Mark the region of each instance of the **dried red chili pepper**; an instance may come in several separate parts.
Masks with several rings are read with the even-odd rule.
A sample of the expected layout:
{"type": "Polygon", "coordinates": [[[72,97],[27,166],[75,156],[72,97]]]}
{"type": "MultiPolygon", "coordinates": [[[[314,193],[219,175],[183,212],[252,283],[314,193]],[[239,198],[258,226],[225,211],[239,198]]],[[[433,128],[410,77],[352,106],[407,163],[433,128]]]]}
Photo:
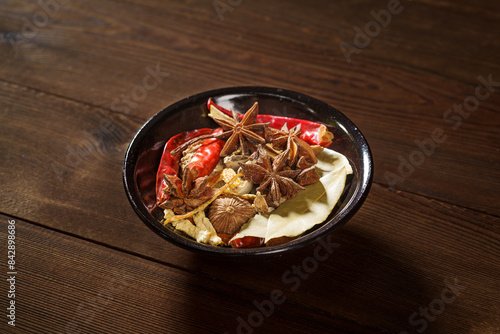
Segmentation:
{"type": "Polygon", "coordinates": [[[162,191],[167,185],[163,177],[164,174],[177,176],[179,169],[179,162],[182,151],[174,155],[170,155],[173,150],[187,141],[195,137],[205,134],[213,132],[215,129],[202,128],[183,132],[172,137],[168,141],[165,145],[164,149],[157,172],[156,179],[156,194],[157,204],[161,203],[169,197],[162,191]]]}
{"type": "MultiPolygon", "coordinates": [[[[270,128],[281,129],[286,122],[289,129],[300,124],[301,130],[300,138],[311,145],[320,145],[327,148],[332,142],[333,134],[329,132],[325,125],[310,121],[281,116],[259,114],[257,117],[257,123],[269,123],[270,128]]],[[[231,117],[232,117],[232,112],[214,103],[210,97],[207,103],[208,111],[212,106],[221,112],[231,117]]],[[[242,118],[244,114],[237,114],[242,118]]]]}
{"type": "Polygon", "coordinates": [[[259,247],[263,245],[265,240],[264,238],[250,236],[246,236],[241,238],[235,239],[228,244],[234,248],[252,248],[259,247]]]}
{"type": "MultiPolygon", "coordinates": [[[[214,138],[210,138],[205,140],[192,157],[188,165],[188,169],[191,171],[193,179],[198,177],[202,177],[210,174],[214,169],[219,161],[220,157],[220,153],[225,143],[225,141],[214,138]]],[[[211,134],[216,135],[220,134],[223,132],[222,128],[218,128],[211,134]]]]}

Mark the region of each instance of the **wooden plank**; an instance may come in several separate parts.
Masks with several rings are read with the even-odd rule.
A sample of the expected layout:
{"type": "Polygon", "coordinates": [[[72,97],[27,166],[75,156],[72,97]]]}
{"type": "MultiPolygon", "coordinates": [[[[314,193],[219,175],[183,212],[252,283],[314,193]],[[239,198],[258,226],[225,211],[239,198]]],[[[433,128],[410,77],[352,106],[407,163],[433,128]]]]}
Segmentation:
{"type": "Polygon", "coordinates": [[[253,3],[241,4],[220,21],[213,5],[203,2],[101,2],[67,3],[31,39],[23,35],[23,17],[31,17],[42,9],[34,2],[25,4],[17,4],[2,13],[1,29],[8,32],[0,46],[3,68],[0,74],[1,79],[117,112],[132,120],[145,120],[161,108],[179,99],[197,92],[225,86],[254,84],[276,86],[301,91],[322,99],[345,112],[364,132],[372,146],[377,168],[374,181],[388,186],[391,182],[390,172],[399,175],[395,188],[431,196],[441,200],[498,215],[498,207],[492,199],[499,179],[497,150],[499,118],[496,108],[500,100],[497,87],[477,109],[454,130],[455,121],[442,119],[448,109],[474,95],[479,76],[492,75],[493,81],[498,82],[499,65],[495,57],[500,46],[497,38],[498,4],[485,1],[472,8],[465,3],[458,5],[452,2],[405,4],[402,12],[392,17],[391,22],[348,64],[339,46],[341,42],[354,43],[354,26],[363,26],[372,20],[370,10],[380,10],[371,3],[361,3],[355,9],[325,1],[306,8],[298,3],[289,4],[289,16],[277,18],[283,4],[253,3]],[[431,155],[415,161],[424,161],[407,177],[403,177],[401,159],[423,157],[415,141],[424,142],[437,128],[442,128],[447,138],[431,155]],[[157,85],[136,100],[130,100],[134,87],[143,87],[145,78],[151,70],[160,73],[157,85]],[[24,43],[17,55],[11,54],[16,37],[24,43]],[[446,14],[451,17],[447,22],[436,19],[446,14]],[[429,35],[436,30],[440,33],[435,37],[429,35]],[[120,61],[111,61],[117,53],[120,61]],[[108,26],[104,35],[101,26],[108,26]],[[468,15],[472,10],[477,16],[468,15]]]}
{"type": "MultiPolygon", "coordinates": [[[[276,305],[273,313],[258,327],[259,331],[283,333],[327,333],[334,329],[360,333],[413,331],[428,326],[430,330],[442,330],[463,333],[474,331],[490,332],[498,322],[499,258],[498,230],[493,234],[489,228],[498,228],[498,222],[480,219],[463,226],[451,223],[443,230],[431,217],[425,217],[427,222],[417,224],[401,214],[395,217],[400,223],[399,229],[379,223],[369,225],[370,216],[347,226],[326,241],[332,244],[332,254],[325,259],[326,251],[314,252],[320,244],[309,247],[295,256],[255,263],[217,260],[184,253],[177,254],[164,250],[164,257],[182,256],[184,269],[152,261],[33,225],[5,215],[0,216],[2,240],[6,240],[8,221],[15,220],[16,232],[17,268],[16,285],[18,293],[17,328],[24,331],[54,332],[82,330],[87,333],[100,332],[120,328],[120,332],[133,333],[139,330],[182,333],[199,332],[237,332],[238,318],[247,319],[257,308],[254,303],[263,304],[274,290],[279,290],[287,301],[276,305]],[[459,248],[454,241],[465,233],[471,241],[459,248]],[[426,320],[419,310],[432,308],[432,321],[426,320]],[[301,319],[304,312],[317,314],[313,319],[301,319]],[[434,227],[434,233],[421,233],[434,227]]],[[[410,200],[420,212],[423,207],[432,207],[437,220],[442,215],[449,216],[449,209],[441,204],[412,198],[400,204],[378,194],[388,206],[396,204],[395,212],[405,210],[410,200]]],[[[455,212],[458,221],[471,216],[471,212],[455,212]]],[[[3,272],[7,272],[5,260],[1,265],[3,272]]],[[[380,215],[381,210],[373,210],[373,216],[380,215]]]]}
{"type": "MultiPolygon", "coordinates": [[[[334,329],[354,331],[360,333],[377,333],[376,329],[366,324],[357,324],[345,319],[340,315],[318,314],[304,320],[300,316],[311,311],[295,303],[288,303],[285,296],[276,294],[274,299],[278,304],[271,304],[269,295],[251,291],[240,286],[228,284],[174,268],[33,225],[4,215],[0,215],[1,240],[7,240],[7,226],[11,221],[15,227],[16,254],[15,297],[9,300],[15,300],[15,327],[10,326],[3,321],[1,327],[11,333],[153,333],[245,333],[257,329],[264,332],[283,333],[326,333],[334,329]],[[265,307],[262,312],[267,315],[258,315],[258,309],[254,302],[265,307]]],[[[0,266],[4,273],[8,271],[4,260],[0,266]]]]}
{"type": "MultiPolygon", "coordinates": [[[[364,206],[347,226],[332,236],[331,241],[341,246],[305,280],[293,272],[293,266],[308,265],[317,245],[310,246],[291,257],[283,257],[267,263],[235,263],[201,258],[167,243],[155,235],[141,223],[127,202],[121,182],[121,158],[128,139],[122,134],[141,124],[122,115],[90,107],[82,108],[80,103],[42,94],[30,98],[35,92],[4,84],[1,99],[10,109],[2,124],[1,154],[7,163],[1,165],[0,175],[3,191],[0,195],[0,207],[2,212],[100,244],[132,253],[222,284],[258,293],[258,300],[264,300],[274,288],[284,291],[291,305],[303,305],[321,316],[345,319],[349,322],[370,328],[384,328],[394,332],[416,328],[407,320],[413,313],[438,298],[446,285],[445,280],[468,287],[439,318],[428,326],[449,328],[456,332],[474,328],[489,329],[499,321],[496,306],[499,300],[499,222],[498,217],[404,192],[394,192],[375,184],[364,206]],[[81,155],[81,160],[66,160],[68,153],[67,145],[74,148],[83,147],[84,140],[88,140],[95,149],[86,156],[81,155]],[[100,121],[108,118],[115,127],[116,131],[110,131],[101,143],[98,132],[100,121]],[[64,173],[57,174],[51,165],[55,160],[63,166],[64,173]],[[80,132],[74,132],[75,124],[82,130],[95,134],[90,139],[80,132]],[[479,316],[483,322],[479,325],[469,320],[479,316]],[[381,306],[373,310],[374,302],[381,306]],[[42,114],[39,110],[51,111],[42,114]]],[[[253,298],[246,296],[247,308],[236,313],[245,316],[251,312],[253,298]]],[[[69,279],[78,280],[83,271],[78,271],[69,279]]],[[[61,295],[72,295],[72,291],[65,290],[61,295]]],[[[230,327],[238,326],[233,317],[230,327]]],[[[76,251],[68,251],[69,256],[76,251]]]]}

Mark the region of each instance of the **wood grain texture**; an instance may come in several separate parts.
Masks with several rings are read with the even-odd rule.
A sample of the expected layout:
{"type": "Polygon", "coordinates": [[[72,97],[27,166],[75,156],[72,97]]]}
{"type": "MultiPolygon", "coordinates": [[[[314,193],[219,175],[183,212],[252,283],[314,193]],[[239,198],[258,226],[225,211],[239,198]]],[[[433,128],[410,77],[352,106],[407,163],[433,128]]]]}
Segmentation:
{"type": "MultiPolygon", "coordinates": [[[[239,316],[248,320],[248,314],[255,311],[254,301],[259,304],[270,299],[266,291],[254,292],[236,285],[232,285],[114,250],[32,225],[16,218],[15,222],[19,253],[17,257],[19,273],[16,277],[16,295],[17,315],[15,332],[22,333],[152,333],[156,332],[177,333],[210,333],[237,332],[239,316]]],[[[377,333],[376,329],[356,324],[340,317],[326,314],[318,314],[301,320],[301,315],[312,312],[300,304],[287,302],[285,296],[280,296],[281,303],[268,308],[269,316],[257,327],[263,331],[271,330],[277,333],[297,333],[324,332],[337,328],[346,328],[362,333],[377,333]]],[[[11,217],[1,215],[2,239],[6,238],[7,222],[11,217]]],[[[8,270],[3,262],[1,266],[3,273],[8,270]]],[[[4,330],[7,324],[1,323],[4,330]]]]}
{"type": "MultiPolygon", "coordinates": [[[[32,333],[238,333],[238,318],[247,319],[257,309],[254,303],[269,300],[271,292],[278,289],[286,298],[261,325],[252,328],[255,333],[492,333],[500,332],[500,218],[498,189],[500,185],[499,134],[500,70],[499,3],[494,1],[401,1],[402,11],[391,16],[390,22],[347,60],[339,44],[355,45],[356,27],[364,28],[389,2],[340,3],[320,0],[312,4],[296,1],[245,1],[219,16],[211,1],[71,1],[48,12],[41,7],[38,1],[7,1],[0,4],[0,214],[2,246],[5,242],[7,219],[16,219],[19,235],[19,304],[17,333],[32,333]],[[220,261],[195,255],[165,242],[144,226],[127,202],[120,176],[124,153],[133,135],[148,118],[167,105],[201,91],[236,85],[274,86],[299,91],[321,99],[344,112],[366,135],[375,159],[374,185],[363,207],[347,225],[324,240],[289,256],[261,262],[220,261]],[[313,255],[326,241],[336,245],[332,253],[316,266],[313,255]],[[421,158],[419,164],[405,174],[400,161],[421,158]],[[428,146],[437,130],[441,142],[428,146]],[[400,180],[392,185],[388,175],[400,175],[400,180]],[[479,85],[490,77],[489,90],[479,85]],[[461,114],[447,111],[462,106],[461,114]],[[479,106],[467,105],[477,97],[479,106]]],[[[6,261],[0,261],[1,272],[6,272],[6,261]]],[[[2,321],[2,330],[12,330],[2,321]]]]}
{"type": "Polygon", "coordinates": [[[500,101],[498,87],[455,131],[450,127],[457,123],[442,120],[445,112],[474,93],[478,75],[491,76],[498,83],[500,72],[496,55],[500,49],[497,38],[498,28],[493,24],[500,14],[491,1],[471,6],[449,2],[433,3],[405,3],[401,12],[391,17],[391,22],[348,62],[338,45],[342,42],[354,45],[355,27],[363,27],[373,19],[369,12],[385,9],[383,4],[360,3],[352,7],[320,1],[315,7],[296,4],[254,2],[242,4],[219,19],[212,5],[204,2],[99,2],[87,1],[82,3],[69,3],[56,13],[30,38],[24,37],[22,17],[31,17],[42,9],[34,3],[11,7],[4,15],[1,30],[8,32],[1,46],[4,69],[0,76],[3,80],[120,112],[145,120],[162,108],[179,99],[204,90],[237,85],[267,85],[297,90],[322,99],[346,113],[364,132],[373,148],[377,168],[375,180],[383,185],[388,183],[386,172],[397,173],[401,157],[408,160],[411,153],[419,149],[414,141],[427,139],[435,128],[444,128],[448,139],[410,175],[396,184],[396,188],[432,195],[439,199],[471,207],[498,215],[498,207],[489,200],[488,190],[491,184],[498,185],[498,143],[497,129],[500,123],[495,107],[500,101]],[[148,66],[169,74],[140,101],[123,102],[123,96],[130,96],[133,88],[142,84],[148,66]],[[13,54],[13,43],[17,37],[19,53],[13,54]],[[457,172],[468,177],[457,178],[457,172]]]}
{"type": "MultiPolygon", "coordinates": [[[[165,242],[144,226],[129,207],[121,185],[120,172],[123,149],[127,143],[126,137],[117,133],[128,133],[126,128],[140,125],[123,118],[90,108],[86,117],[75,109],[80,107],[75,101],[60,105],[59,98],[49,97],[39,98],[34,108],[52,110],[52,114],[36,114],[26,118],[20,108],[13,116],[32,120],[34,131],[18,137],[23,128],[16,128],[15,117],[8,117],[9,136],[18,138],[4,154],[10,164],[18,166],[17,175],[9,174],[11,167],[2,170],[4,189],[1,199],[3,211],[81,238],[157,261],[229,286],[242,286],[262,297],[277,288],[286,292],[289,302],[302,304],[321,313],[343,315],[349,322],[382,328],[403,329],[410,326],[407,319],[414,312],[436,298],[445,287],[444,281],[457,279],[462,284],[472,288],[469,296],[481,296],[480,303],[488,306],[482,314],[488,324],[498,320],[495,306],[499,299],[498,293],[499,221],[497,217],[404,192],[394,192],[378,185],[374,186],[365,205],[350,223],[334,237],[333,241],[341,246],[328,262],[323,264],[308,278],[297,283],[297,275],[286,274],[313,254],[314,245],[290,258],[281,258],[263,265],[252,263],[235,264],[199,258],[165,242]],[[112,119],[117,129],[123,129],[101,142],[98,136],[94,140],[83,133],[99,127],[99,120],[106,118],[112,119]],[[72,115],[78,115],[79,132],[72,135],[65,131],[75,127],[60,121],[68,111],[72,115]],[[75,153],[87,141],[95,144],[87,156],[75,153]],[[388,300],[378,302],[376,310],[365,306],[382,297],[388,300]],[[54,128],[49,138],[37,133],[47,128],[54,128]],[[59,162],[64,173],[52,167],[52,162],[59,162]],[[39,151],[40,146],[53,148],[39,151]]],[[[9,91],[10,101],[26,100],[15,94],[32,93],[11,85],[4,85],[4,91],[9,91]]],[[[460,300],[460,312],[474,315],[474,303],[480,301],[472,298],[460,300]]],[[[453,323],[459,316],[451,313],[439,323],[445,328],[455,328],[453,323]]]]}
{"type": "MultiPolygon", "coordinates": [[[[416,225],[403,214],[394,217],[401,227],[394,229],[375,221],[381,210],[359,218],[325,241],[336,245],[334,252],[314,269],[314,250],[319,244],[307,248],[293,256],[262,262],[246,262],[222,261],[163,249],[163,259],[154,261],[50,230],[16,219],[18,276],[18,327],[29,332],[72,332],[74,325],[86,333],[113,332],[113,327],[122,328],[119,332],[135,332],[141,328],[147,332],[162,332],[189,333],[195,330],[208,333],[221,332],[217,326],[226,331],[236,332],[239,317],[245,318],[256,309],[253,302],[261,303],[269,298],[271,291],[280,290],[286,299],[258,330],[263,332],[292,333],[328,333],[332,329],[357,333],[394,332],[422,328],[407,320],[413,313],[439,299],[449,284],[460,287],[456,298],[439,317],[439,321],[427,323],[432,332],[470,333],[476,330],[494,333],[494,324],[498,323],[499,286],[498,281],[499,269],[498,220],[478,219],[475,213],[459,210],[450,213],[450,207],[412,196],[394,205],[401,213],[413,201],[414,211],[421,212],[424,207],[433,210],[423,219],[429,223],[416,225]],[[306,315],[316,315],[308,321],[296,323],[296,318],[306,315]],[[442,223],[439,217],[457,217],[451,223],[442,223]],[[471,240],[457,248],[456,239],[471,240]],[[466,220],[471,216],[477,219],[473,224],[466,220]],[[179,256],[176,262],[171,256],[179,256]]],[[[386,203],[396,203],[384,189],[381,195],[377,190],[372,197],[381,198],[386,203]]],[[[1,216],[2,241],[6,239],[6,223],[13,217],[1,216]]]]}

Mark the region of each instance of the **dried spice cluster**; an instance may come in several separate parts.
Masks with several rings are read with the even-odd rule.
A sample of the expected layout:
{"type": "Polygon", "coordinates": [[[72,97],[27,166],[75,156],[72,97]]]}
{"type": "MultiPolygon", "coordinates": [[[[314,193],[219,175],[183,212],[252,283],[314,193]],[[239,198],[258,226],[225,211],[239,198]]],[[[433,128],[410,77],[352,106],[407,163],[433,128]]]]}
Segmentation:
{"type": "MultiPolygon", "coordinates": [[[[279,207],[283,202],[294,197],[307,186],[318,181],[319,176],[314,167],[318,161],[316,154],[331,143],[332,135],[320,124],[294,119],[283,123],[283,118],[275,119],[271,115],[258,115],[259,106],[256,102],[244,115],[228,111],[216,105],[210,100],[208,104],[210,111],[209,115],[220,127],[214,130],[201,129],[198,133],[184,133],[179,135],[174,144],[168,142],[158,171],[157,184],[157,193],[158,205],[165,210],[164,224],[170,223],[176,228],[188,234],[200,242],[215,245],[231,245],[236,248],[250,246],[240,240],[229,242],[247,221],[257,213],[266,214],[279,207]],[[319,138],[306,141],[302,138],[319,138]]],[[[246,240],[253,245],[263,243],[258,240],[246,240]]]]}

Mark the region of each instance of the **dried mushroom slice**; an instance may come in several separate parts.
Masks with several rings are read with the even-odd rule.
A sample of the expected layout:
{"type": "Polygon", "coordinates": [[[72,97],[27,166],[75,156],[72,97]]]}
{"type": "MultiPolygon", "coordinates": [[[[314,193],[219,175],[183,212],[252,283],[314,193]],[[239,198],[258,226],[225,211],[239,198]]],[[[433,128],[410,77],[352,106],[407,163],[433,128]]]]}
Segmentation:
{"type": "Polygon", "coordinates": [[[224,195],[215,200],[210,207],[208,217],[217,232],[224,234],[233,235],[239,231],[242,225],[246,223],[249,219],[255,215],[255,211],[251,204],[247,201],[238,197],[230,195],[224,195]]]}

